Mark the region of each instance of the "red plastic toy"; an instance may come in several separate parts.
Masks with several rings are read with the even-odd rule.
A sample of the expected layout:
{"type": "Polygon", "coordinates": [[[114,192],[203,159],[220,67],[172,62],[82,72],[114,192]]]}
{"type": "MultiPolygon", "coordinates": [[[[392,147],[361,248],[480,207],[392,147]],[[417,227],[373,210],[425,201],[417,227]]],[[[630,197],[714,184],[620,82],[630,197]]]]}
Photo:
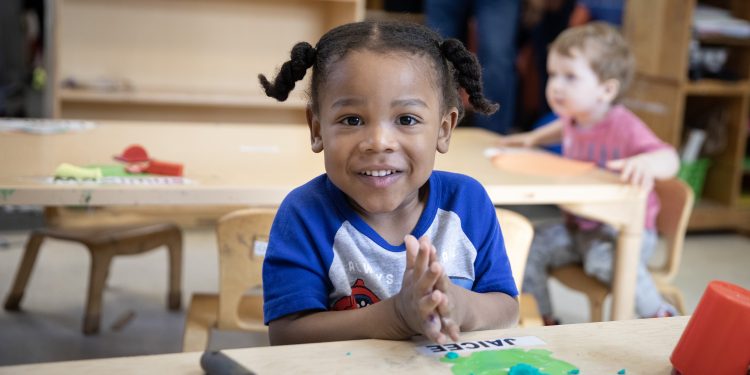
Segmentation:
{"type": "Polygon", "coordinates": [[[721,281],[712,281],[706,289],[696,309],[690,319],[670,358],[676,374],[688,375],[699,374],[747,374],[750,364],[750,291],[733,284],[721,281]]]}
{"type": "Polygon", "coordinates": [[[165,162],[163,161],[151,160],[148,165],[143,171],[144,172],[152,174],[164,175],[175,176],[182,176],[183,172],[183,165],[178,163],[165,162]]]}
{"type": "Polygon", "coordinates": [[[125,162],[129,163],[149,161],[150,159],[146,151],[142,146],[136,144],[127,147],[121,155],[114,156],[115,159],[125,162]]]}

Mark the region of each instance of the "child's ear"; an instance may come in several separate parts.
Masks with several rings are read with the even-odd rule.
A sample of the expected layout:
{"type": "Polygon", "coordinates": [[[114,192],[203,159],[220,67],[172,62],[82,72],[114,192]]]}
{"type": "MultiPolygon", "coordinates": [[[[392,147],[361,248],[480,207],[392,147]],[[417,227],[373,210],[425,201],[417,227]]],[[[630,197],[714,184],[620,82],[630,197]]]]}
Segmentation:
{"type": "Polygon", "coordinates": [[[451,136],[453,131],[457,125],[458,117],[458,109],[455,107],[450,107],[446,114],[442,118],[440,125],[438,136],[437,145],[437,151],[441,153],[446,153],[448,150],[451,136]]]}
{"type": "Polygon", "coordinates": [[[308,125],[310,130],[311,148],[313,152],[318,153],[323,150],[323,143],[322,139],[321,132],[320,122],[316,114],[315,115],[310,106],[307,106],[306,111],[306,117],[308,125]]]}
{"type": "Polygon", "coordinates": [[[618,95],[620,91],[621,85],[619,80],[612,78],[607,80],[602,83],[603,89],[603,95],[602,99],[609,103],[611,103],[618,95]]]}

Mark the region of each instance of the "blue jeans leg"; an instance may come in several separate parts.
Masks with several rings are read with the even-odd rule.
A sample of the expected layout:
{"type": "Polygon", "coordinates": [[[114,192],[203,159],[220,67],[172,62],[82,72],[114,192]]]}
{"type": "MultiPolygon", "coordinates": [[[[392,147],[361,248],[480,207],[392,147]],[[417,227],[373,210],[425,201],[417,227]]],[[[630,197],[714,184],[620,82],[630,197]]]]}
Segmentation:
{"type": "Polygon", "coordinates": [[[478,59],[482,66],[484,94],[489,100],[500,103],[500,108],[495,114],[488,116],[477,114],[474,120],[475,125],[503,134],[508,134],[514,124],[517,77],[515,66],[517,52],[516,43],[520,14],[520,0],[476,0],[476,17],[478,29],[478,59]]]}
{"type": "Polygon", "coordinates": [[[465,0],[458,1],[454,0],[425,0],[424,5],[425,21],[427,26],[438,33],[444,38],[455,38],[461,40],[465,40],[466,35],[467,23],[471,9],[473,8],[473,1],[465,0]]]}

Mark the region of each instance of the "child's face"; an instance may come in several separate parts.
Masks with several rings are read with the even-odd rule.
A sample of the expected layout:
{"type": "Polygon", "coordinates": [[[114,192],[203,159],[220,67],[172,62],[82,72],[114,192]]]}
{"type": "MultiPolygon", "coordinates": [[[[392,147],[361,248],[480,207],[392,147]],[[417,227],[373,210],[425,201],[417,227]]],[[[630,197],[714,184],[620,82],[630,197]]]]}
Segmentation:
{"type": "Polygon", "coordinates": [[[609,106],[616,96],[619,85],[616,80],[601,81],[592,69],[588,60],[579,50],[573,49],[570,56],[565,56],[555,51],[549,52],[547,68],[549,75],[546,88],[546,97],[551,108],[557,115],[577,119],[585,119],[609,106]]]}
{"type": "Polygon", "coordinates": [[[393,213],[400,210],[408,212],[419,205],[419,190],[428,180],[434,165],[436,150],[443,153],[447,151],[451,133],[456,124],[458,110],[451,108],[444,116],[441,112],[441,92],[434,80],[434,70],[425,58],[402,53],[385,54],[366,51],[353,51],[330,67],[330,72],[319,93],[319,114],[314,114],[308,110],[308,120],[311,130],[312,149],[316,152],[324,151],[325,168],[330,179],[354,202],[361,214],[393,213]]]}

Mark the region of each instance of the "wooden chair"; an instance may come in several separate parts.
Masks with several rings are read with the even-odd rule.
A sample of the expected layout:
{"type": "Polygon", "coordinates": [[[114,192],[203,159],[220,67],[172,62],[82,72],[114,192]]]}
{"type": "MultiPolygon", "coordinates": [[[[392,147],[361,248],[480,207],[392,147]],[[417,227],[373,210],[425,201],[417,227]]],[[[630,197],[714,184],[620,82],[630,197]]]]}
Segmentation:
{"type": "Polygon", "coordinates": [[[219,294],[193,294],[185,324],[183,340],[183,351],[202,351],[206,349],[209,342],[212,329],[249,331],[256,332],[268,332],[263,322],[263,303],[262,292],[256,289],[262,285],[262,268],[263,258],[275,213],[275,209],[265,209],[254,208],[235,211],[226,215],[219,219],[216,229],[220,264],[219,275],[219,294]],[[254,287],[253,294],[245,294],[250,287],[254,287]]]}
{"type": "Polygon", "coordinates": [[[48,228],[33,230],[29,238],[12,287],[5,302],[5,310],[18,311],[27,284],[42,243],[46,237],[81,243],[86,246],[91,256],[91,263],[87,302],[83,322],[83,334],[93,334],[99,331],[103,292],[105,287],[111,261],[114,256],[139,254],[165,245],[169,250],[169,289],[167,301],[170,310],[179,310],[181,303],[182,234],[180,229],[175,225],[167,223],[152,224],[114,227],[88,228],[48,228]]]}
{"type": "MultiPolygon", "coordinates": [[[[679,289],[671,284],[678,271],[681,260],[684,237],[694,200],[693,192],[689,186],[679,179],[657,181],[655,188],[661,202],[661,209],[656,221],[657,231],[664,238],[667,248],[667,259],[661,266],[649,269],[660,292],[667,300],[674,304],[680,314],[685,314],[684,300],[679,289]]],[[[584,293],[589,298],[592,321],[602,321],[604,300],[609,293],[609,286],[592,277],[585,274],[581,265],[570,265],[552,270],[549,274],[568,287],[584,293]]]]}
{"type": "MultiPolygon", "coordinates": [[[[496,213],[502,230],[506,248],[516,284],[520,294],[522,285],[527,258],[533,238],[534,230],[532,225],[527,218],[515,212],[504,209],[496,209],[496,213]]],[[[543,325],[536,301],[531,294],[521,294],[519,298],[520,307],[520,315],[519,326],[539,326],[543,325]]]]}

